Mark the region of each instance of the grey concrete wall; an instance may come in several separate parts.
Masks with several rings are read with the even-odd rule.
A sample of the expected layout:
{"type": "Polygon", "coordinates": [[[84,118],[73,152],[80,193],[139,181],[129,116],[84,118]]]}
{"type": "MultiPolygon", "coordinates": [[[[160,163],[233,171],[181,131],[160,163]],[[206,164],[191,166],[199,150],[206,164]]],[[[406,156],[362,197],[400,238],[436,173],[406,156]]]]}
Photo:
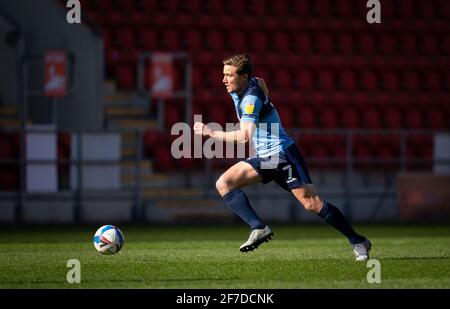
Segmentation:
{"type": "MultiPolygon", "coordinates": [[[[75,56],[75,74],[74,79],[76,88],[73,96],[61,100],[58,105],[58,125],[65,128],[82,129],[97,129],[101,128],[103,121],[102,94],[103,76],[103,44],[101,38],[97,35],[85,24],[68,24],[66,20],[67,9],[55,0],[0,0],[0,9],[16,20],[21,25],[25,46],[26,53],[39,53],[54,49],[67,51],[75,56]]],[[[30,69],[30,87],[40,86],[43,73],[39,70],[30,69]]],[[[2,76],[9,75],[11,68],[1,66],[2,76]]],[[[7,80],[0,78],[0,84],[7,84],[7,80]]]]}

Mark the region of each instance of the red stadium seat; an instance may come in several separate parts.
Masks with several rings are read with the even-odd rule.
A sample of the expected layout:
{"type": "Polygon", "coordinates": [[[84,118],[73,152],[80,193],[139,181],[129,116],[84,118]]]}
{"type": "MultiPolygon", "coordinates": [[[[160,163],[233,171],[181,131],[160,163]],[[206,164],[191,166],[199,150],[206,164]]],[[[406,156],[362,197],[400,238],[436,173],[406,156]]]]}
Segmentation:
{"type": "Polygon", "coordinates": [[[268,40],[267,35],[263,32],[259,31],[251,35],[250,40],[250,46],[253,52],[254,51],[259,52],[266,51],[268,48],[268,40]]]}
{"type": "Polygon", "coordinates": [[[362,81],[364,89],[368,91],[377,91],[378,89],[378,79],[374,71],[364,71],[362,75],[362,81]]]}
{"type": "Polygon", "coordinates": [[[343,127],[348,128],[356,128],[360,127],[359,118],[360,120],[359,114],[355,107],[349,106],[342,111],[342,123],[343,127]]]}
{"type": "Polygon", "coordinates": [[[233,32],[231,33],[230,34],[230,39],[229,41],[230,49],[235,52],[240,52],[243,50],[245,50],[247,43],[245,36],[245,34],[241,32],[233,32]]]}
{"type": "Polygon", "coordinates": [[[355,46],[354,37],[349,33],[343,33],[338,36],[338,44],[340,53],[345,54],[343,55],[353,54],[354,52],[354,44],[355,46]]]}
{"type": "Polygon", "coordinates": [[[407,110],[406,119],[407,127],[409,128],[418,129],[423,128],[424,124],[424,122],[421,111],[420,111],[417,109],[409,109],[407,110]]]}
{"type": "Polygon", "coordinates": [[[445,118],[445,114],[439,109],[435,108],[428,110],[427,117],[427,127],[437,129],[443,129],[447,127],[447,129],[449,124],[448,122],[448,118],[445,118]],[[447,124],[445,123],[447,119],[447,124]]]}
{"type": "Polygon", "coordinates": [[[298,17],[307,17],[311,16],[311,11],[310,2],[306,1],[293,1],[291,4],[290,8],[292,11],[293,16],[298,17]]]}
{"type": "Polygon", "coordinates": [[[161,145],[161,146],[155,149],[155,154],[154,158],[155,164],[154,166],[157,171],[166,172],[174,170],[175,166],[170,150],[170,146],[168,145],[161,145]]]}
{"type": "Polygon", "coordinates": [[[411,1],[407,0],[403,0],[398,3],[398,10],[400,14],[400,17],[404,18],[406,20],[414,20],[417,16],[416,12],[416,8],[415,4],[411,1]]]}
{"type": "Polygon", "coordinates": [[[322,127],[330,128],[334,128],[338,127],[338,119],[336,111],[331,107],[328,106],[323,108],[323,109],[319,111],[319,116],[321,123],[322,127]]]}
{"type": "Polygon", "coordinates": [[[117,7],[120,11],[131,12],[133,12],[135,9],[135,0],[121,0],[115,2],[117,7]]]}
{"type": "Polygon", "coordinates": [[[133,49],[136,45],[135,38],[135,34],[132,28],[127,27],[123,27],[118,29],[116,33],[118,46],[122,48],[133,49]]]}
{"type": "Polygon", "coordinates": [[[282,18],[287,16],[291,8],[290,6],[291,4],[286,1],[270,1],[270,3],[272,6],[272,10],[273,15],[279,18],[282,18]]]}
{"type": "Polygon", "coordinates": [[[338,17],[342,18],[344,20],[348,20],[354,17],[353,3],[350,1],[342,1],[337,5],[336,6],[336,10],[338,17]]]}
{"type": "MultiPolygon", "coordinates": [[[[203,3],[207,5],[206,7],[207,9],[207,13],[212,15],[214,16],[218,16],[218,17],[224,14],[225,8],[225,1],[221,0],[210,0],[203,3]]],[[[201,1],[198,9],[197,7],[197,12],[201,11],[202,2],[201,1]]],[[[205,13],[201,12],[206,15],[206,11],[205,13]]]]}
{"type": "Polygon", "coordinates": [[[322,32],[323,33],[319,33],[317,37],[317,48],[320,54],[331,54],[333,51],[333,45],[332,38],[330,35],[330,34],[322,32]]]}
{"type": "Polygon", "coordinates": [[[233,15],[240,16],[241,16],[245,15],[246,11],[246,3],[240,0],[229,0],[229,1],[224,2],[228,4],[227,11],[233,15]]]}
{"type": "Polygon", "coordinates": [[[184,120],[182,116],[180,107],[175,105],[176,104],[165,104],[165,117],[164,121],[165,125],[166,128],[170,128],[176,123],[177,123],[184,120]]]}
{"type": "Polygon", "coordinates": [[[276,71],[275,72],[275,85],[277,89],[287,91],[285,90],[289,90],[291,87],[291,78],[288,70],[286,69],[280,69],[276,71]]]}
{"type": "Polygon", "coordinates": [[[277,111],[279,115],[283,125],[283,127],[289,128],[294,127],[295,121],[294,117],[294,113],[292,111],[288,106],[282,105],[278,105],[277,107],[277,111]]]}
{"type": "Polygon", "coordinates": [[[300,127],[316,127],[317,125],[317,116],[315,111],[312,107],[308,106],[303,106],[302,104],[301,110],[300,112],[296,114],[296,118],[298,118],[297,123],[300,127]]]}
{"type": "Polygon", "coordinates": [[[313,77],[311,71],[304,69],[306,70],[301,70],[298,72],[296,80],[297,80],[300,91],[301,90],[309,91],[313,89],[313,77]]]}
{"type": "Polygon", "coordinates": [[[368,34],[361,34],[358,39],[359,46],[359,50],[360,50],[362,54],[372,55],[375,53],[376,47],[375,48],[376,45],[375,40],[373,36],[368,34]]]}
{"type": "Polygon", "coordinates": [[[385,73],[384,74],[383,79],[384,89],[390,91],[394,91],[394,92],[399,90],[400,86],[399,76],[393,71],[389,71],[385,73]]]}
{"type": "Polygon", "coordinates": [[[251,10],[250,14],[259,18],[263,18],[270,14],[268,12],[269,8],[268,6],[269,4],[267,1],[263,0],[251,0],[249,6],[249,7],[251,10]]]}
{"type": "Polygon", "coordinates": [[[118,88],[124,91],[130,91],[136,88],[136,77],[135,70],[132,65],[120,65],[116,67],[117,84],[118,88]]]}
{"type": "Polygon", "coordinates": [[[420,39],[420,45],[422,52],[426,55],[434,55],[438,53],[438,45],[436,37],[432,34],[426,33],[428,34],[423,34],[420,39]]]}
{"type": "Polygon", "coordinates": [[[370,128],[381,128],[381,117],[380,113],[377,109],[373,108],[370,108],[362,110],[363,120],[365,127],[370,128]]]}
{"type": "Polygon", "coordinates": [[[156,14],[157,11],[158,13],[158,0],[140,0],[139,3],[139,7],[148,15],[152,15],[156,14]]]}
{"type": "Polygon", "coordinates": [[[420,77],[417,71],[413,70],[415,71],[408,71],[404,72],[403,77],[403,85],[405,89],[406,90],[410,92],[415,92],[419,90],[420,90],[421,83],[420,81],[420,77]]]}
{"type": "Polygon", "coordinates": [[[385,114],[385,119],[386,125],[388,128],[392,128],[394,128],[392,129],[404,127],[403,126],[402,122],[403,116],[399,109],[391,106],[387,110],[385,114]]]}
{"type": "MultiPolygon", "coordinates": [[[[180,3],[184,4],[186,13],[187,13],[191,16],[194,16],[201,13],[204,5],[203,1],[199,0],[185,0],[180,3]]],[[[214,12],[218,9],[221,11],[223,11],[222,5],[220,8],[216,8],[216,5],[221,5],[222,1],[218,1],[210,0],[212,1],[208,1],[210,10],[214,12]]]]}
{"type": "Polygon", "coordinates": [[[357,83],[356,76],[354,72],[350,70],[342,70],[344,71],[340,71],[340,76],[339,81],[340,79],[341,88],[345,91],[355,91],[357,88],[357,83]]]}
{"type": "Polygon", "coordinates": [[[203,41],[200,32],[195,30],[187,30],[185,33],[185,42],[184,44],[187,49],[191,52],[198,51],[203,49],[203,41]]]}
{"type": "Polygon", "coordinates": [[[382,37],[381,35],[381,40],[380,45],[382,53],[386,55],[392,55],[396,54],[398,49],[397,46],[397,40],[394,36],[394,35],[388,33],[386,34],[383,33],[382,37]]]}
{"type": "Polygon", "coordinates": [[[180,39],[178,33],[175,29],[165,29],[162,31],[163,45],[167,51],[176,51],[180,49],[181,44],[180,39]]]}
{"type": "Polygon", "coordinates": [[[302,32],[294,35],[294,44],[295,50],[301,53],[310,53],[312,50],[311,38],[309,34],[304,32],[302,32]]]}
{"type": "Polygon", "coordinates": [[[98,0],[96,1],[97,5],[97,9],[104,12],[108,11],[113,10],[113,0],[98,0]]]}
{"type": "Polygon", "coordinates": [[[290,51],[290,39],[287,33],[283,32],[278,32],[274,34],[273,41],[273,48],[278,52],[282,53],[286,53],[290,51]]]}
{"type": "Polygon", "coordinates": [[[417,53],[417,36],[411,33],[404,33],[401,37],[401,42],[402,52],[405,54],[409,55],[413,55],[417,53]]]}
{"type": "Polygon", "coordinates": [[[320,89],[324,90],[325,91],[332,91],[336,89],[335,84],[334,75],[332,71],[328,70],[322,70],[324,71],[320,71],[318,76],[319,78],[320,89]]]}
{"type": "Polygon", "coordinates": [[[222,32],[220,31],[214,30],[212,31],[208,31],[206,35],[206,39],[208,47],[212,50],[215,51],[220,51],[224,49],[224,37],[222,32]]]}
{"type": "Polygon", "coordinates": [[[438,73],[434,71],[430,71],[425,74],[425,86],[428,91],[433,92],[438,92],[442,90],[442,85],[440,77],[438,73]]]}
{"type": "Polygon", "coordinates": [[[227,115],[227,109],[223,106],[221,105],[211,104],[208,111],[208,122],[214,122],[218,123],[223,126],[224,126],[227,121],[228,116],[227,115]]]}
{"type": "Polygon", "coordinates": [[[331,0],[317,0],[313,1],[313,8],[315,12],[319,17],[324,18],[328,18],[332,17],[332,5],[331,0]]]}
{"type": "Polygon", "coordinates": [[[152,51],[158,48],[159,47],[157,34],[155,30],[151,28],[143,28],[140,32],[139,34],[139,38],[140,44],[144,50],[148,51],[152,51]]]}

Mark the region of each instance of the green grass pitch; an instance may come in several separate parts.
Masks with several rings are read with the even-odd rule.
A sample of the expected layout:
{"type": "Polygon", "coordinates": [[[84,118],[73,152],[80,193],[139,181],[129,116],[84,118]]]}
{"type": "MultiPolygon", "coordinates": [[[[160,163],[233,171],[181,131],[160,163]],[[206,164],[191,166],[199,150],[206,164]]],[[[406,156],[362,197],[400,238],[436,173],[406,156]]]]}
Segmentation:
{"type": "Polygon", "coordinates": [[[355,262],[351,247],[344,238],[333,229],[325,225],[299,225],[293,226],[273,225],[274,239],[250,253],[241,253],[238,249],[248,236],[248,231],[245,226],[119,226],[125,235],[125,245],[117,255],[104,256],[95,251],[91,239],[98,227],[0,227],[0,288],[212,288],[275,288],[279,289],[290,288],[450,288],[450,226],[357,226],[357,230],[370,238],[373,244],[371,257],[381,262],[381,283],[369,284],[366,279],[369,269],[365,262],[355,262]],[[70,284],[66,282],[66,274],[70,270],[66,265],[69,259],[78,259],[81,264],[81,284],[70,284]]]}

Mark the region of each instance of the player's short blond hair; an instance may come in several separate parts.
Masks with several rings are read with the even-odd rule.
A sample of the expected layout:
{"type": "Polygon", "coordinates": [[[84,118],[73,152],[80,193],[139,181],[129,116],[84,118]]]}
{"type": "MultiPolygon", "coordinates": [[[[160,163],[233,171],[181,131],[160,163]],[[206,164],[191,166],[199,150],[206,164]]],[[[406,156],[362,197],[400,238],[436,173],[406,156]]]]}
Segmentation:
{"type": "Polygon", "coordinates": [[[251,59],[249,55],[245,54],[238,54],[231,57],[224,60],[223,59],[223,64],[233,66],[237,68],[237,74],[241,75],[246,74],[248,74],[249,79],[253,74],[253,68],[251,59]]]}

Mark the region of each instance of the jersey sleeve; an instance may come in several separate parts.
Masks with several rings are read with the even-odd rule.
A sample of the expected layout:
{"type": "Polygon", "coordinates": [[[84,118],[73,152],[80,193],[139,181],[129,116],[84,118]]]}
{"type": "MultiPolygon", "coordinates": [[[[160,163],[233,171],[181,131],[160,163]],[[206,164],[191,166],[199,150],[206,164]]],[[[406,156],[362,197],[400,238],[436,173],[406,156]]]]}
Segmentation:
{"type": "Polygon", "coordinates": [[[249,122],[258,123],[259,119],[259,114],[261,110],[262,106],[262,102],[261,99],[256,96],[252,95],[248,95],[243,98],[241,105],[241,110],[242,114],[241,118],[241,122],[249,122]]]}

